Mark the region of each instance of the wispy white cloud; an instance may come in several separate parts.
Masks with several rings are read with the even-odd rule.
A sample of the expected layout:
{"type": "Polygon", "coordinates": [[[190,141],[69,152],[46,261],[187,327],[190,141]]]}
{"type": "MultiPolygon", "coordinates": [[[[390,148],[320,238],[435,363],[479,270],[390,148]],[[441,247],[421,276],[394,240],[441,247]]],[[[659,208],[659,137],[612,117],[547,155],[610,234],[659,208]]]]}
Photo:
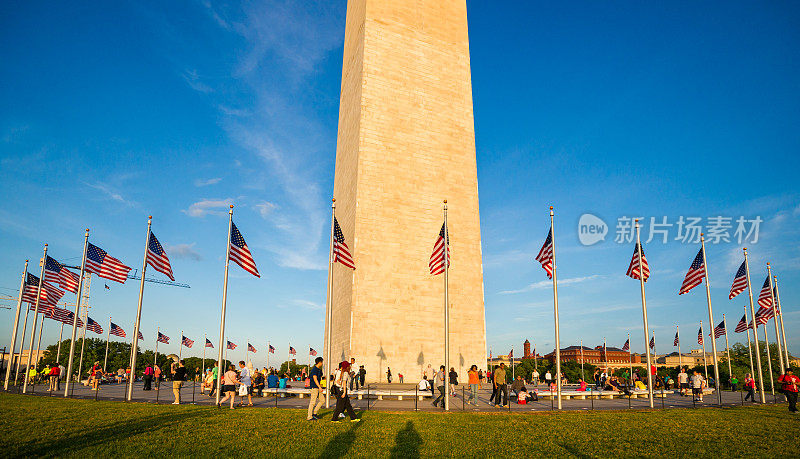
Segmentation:
{"type": "MultiPolygon", "coordinates": [[[[545,280],[530,284],[520,289],[514,290],[507,290],[498,293],[504,295],[509,294],[517,294],[539,289],[552,288],[552,281],[548,280],[545,280]]],[[[558,280],[558,285],[567,285],[581,283],[605,277],[601,275],[593,275],[589,276],[562,279],[558,280]]]]}
{"type": "Polygon", "coordinates": [[[182,212],[192,217],[203,217],[207,215],[225,215],[229,207],[233,202],[233,198],[228,198],[226,199],[204,199],[190,205],[188,209],[182,210],[182,212]]]}
{"type": "Polygon", "coordinates": [[[194,183],[196,187],[202,187],[216,184],[223,180],[221,179],[223,178],[215,177],[217,178],[201,179],[196,179],[194,183]]]}
{"type": "Polygon", "coordinates": [[[201,261],[202,257],[199,252],[194,249],[196,243],[189,244],[184,244],[168,245],[166,248],[167,253],[172,257],[179,259],[188,259],[196,261],[201,261]]]}
{"type": "Polygon", "coordinates": [[[186,70],[182,75],[184,79],[191,88],[201,93],[210,93],[214,90],[209,86],[201,81],[197,71],[193,70],[186,70]]]}
{"type": "Polygon", "coordinates": [[[261,216],[266,219],[272,212],[273,210],[277,208],[277,205],[271,202],[265,201],[264,202],[257,204],[254,206],[261,216]]]}
{"type": "Polygon", "coordinates": [[[84,184],[91,188],[99,191],[103,194],[109,199],[131,207],[136,205],[136,203],[123,197],[120,193],[114,190],[106,184],[101,182],[93,183],[84,182],[84,184]]]}

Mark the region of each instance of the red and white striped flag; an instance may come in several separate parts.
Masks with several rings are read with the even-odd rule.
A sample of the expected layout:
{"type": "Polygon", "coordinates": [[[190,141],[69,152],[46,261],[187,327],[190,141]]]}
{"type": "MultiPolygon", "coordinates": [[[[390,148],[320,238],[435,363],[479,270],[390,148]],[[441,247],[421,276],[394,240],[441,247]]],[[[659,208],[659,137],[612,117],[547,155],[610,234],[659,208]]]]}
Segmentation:
{"type": "Polygon", "coordinates": [[[296,355],[296,350],[292,347],[290,346],[289,350],[289,354],[294,355],[296,355]]]}
{"type": "Polygon", "coordinates": [[[193,346],[194,342],[194,341],[185,336],[182,336],[182,340],[181,342],[182,346],[184,346],[188,348],[190,348],[193,346]]]}
{"type": "Polygon", "coordinates": [[[443,224],[434,246],[434,248],[429,261],[429,267],[431,275],[438,275],[444,273],[446,264],[449,268],[450,259],[449,238],[449,233],[446,237],[446,229],[444,224],[443,224]]]}
{"type": "Polygon", "coordinates": [[[704,256],[702,246],[694,259],[686,275],[679,292],[679,295],[685,294],[701,283],[706,274],[705,264],[703,260],[704,256]]]}
{"type": "Polygon", "coordinates": [[[214,348],[213,344],[212,343],[209,339],[206,338],[205,348],[214,348]]]}
{"type": "Polygon", "coordinates": [[[736,333],[740,333],[744,332],[749,328],[753,328],[748,325],[747,319],[746,321],[746,314],[744,314],[739,322],[736,327],[735,330],[736,333]]]}
{"type": "Polygon", "coordinates": [[[159,332],[158,334],[157,341],[165,344],[169,344],[169,337],[159,332]]]}
{"type": "Polygon", "coordinates": [[[677,331],[676,332],[674,339],[673,344],[674,347],[679,345],[679,335],[677,331]]]}
{"type": "Polygon", "coordinates": [[[702,327],[700,327],[698,333],[697,341],[699,345],[701,345],[703,344],[703,340],[702,327]]]}
{"type": "Polygon", "coordinates": [[[119,260],[109,255],[103,250],[88,242],[86,262],[86,272],[95,274],[101,277],[121,283],[125,282],[131,268],[125,265],[119,260]]]}
{"type": "Polygon", "coordinates": [[[645,283],[649,277],[650,272],[643,248],[638,242],[635,246],[631,262],[626,273],[628,276],[634,279],[640,279],[640,272],[645,283]],[[641,250],[641,261],[639,258],[639,253],[641,250]]]}
{"type": "Polygon", "coordinates": [[[253,258],[245,241],[235,224],[231,223],[231,233],[229,247],[229,259],[237,264],[245,270],[255,276],[261,278],[253,258]]]}
{"type": "Polygon", "coordinates": [[[269,345],[269,347],[268,352],[271,353],[275,353],[276,348],[271,345],[269,345]]]}
{"type": "Polygon", "coordinates": [[[744,290],[747,286],[747,274],[746,265],[744,260],[738,269],[732,284],[731,289],[729,295],[729,299],[732,299],[744,290]]]}
{"type": "Polygon", "coordinates": [[[110,327],[110,334],[124,338],[126,337],[126,334],[124,330],[119,326],[111,322],[110,327]]]}
{"type": "Polygon", "coordinates": [[[227,342],[227,349],[231,350],[235,350],[237,346],[237,345],[232,342],[228,341],[227,342]]]}
{"type": "Polygon", "coordinates": [[[546,273],[548,278],[552,280],[553,270],[553,248],[552,227],[551,227],[544,243],[535,259],[539,262],[546,273]]]}
{"type": "Polygon", "coordinates": [[[770,287],[770,280],[768,275],[763,285],[760,293],[758,299],[758,304],[763,308],[771,308],[772,304],[772,293],[770,287]]]}
{"type": "Polygon", "coordinates": [[[89,317],[87,317],[87,324],[86,329],[90,331],[92,331],[98,334],[102,334],[103,330],[101,326],[95,321],[89,317]]]}
{"type": "Polygon", "coordinates": [[[714,335],[715,340],[716,339],[724,335],[725,333],[725,324],[724,320],[718,324],[714,329],[713,331],[714,335]]]}
{"type": "Polygon", "coordinates": [[[333,246],[332,250],[333,256],[333,262],[338,262],[352,269],[355,269],[354,261],[347,245],[341,229],[336,218],[334,216],[333,239],[333,246]]]}
{"type": "Polygon", "coordinates": [[[138,339],[143,341],[144,337],[141,331],[138,331],[138,339]]]}
{"type": "Polygon", "coordinates": [[[64,266],[48,255],[46,260],[44,280],[53,284],[56,284],[68,291],[72,293],[77,293],[78,289],[79,277],[78,275],[70,271],[64,266]]]}
{"type": "Polygon", "coordinates": [[[248,351],[251,352],[255,353],[257,352],[255,348],[249,342],[248,345],[248,351]]]}
{"type": "Polygon", "coordinates": [[[147,263],[153,267],[157,271],[165,275],[173,281],[175,280],[173,274],[169,260],[163,248],[153,232],[151,230],[149,239],[147,257],[147,263]]]}
{"type": "Polygon", "coordinates": [[[316,356],[317,354],[317,352],[312,348],[310,348],[309,353],[312,356],[316,356]]]}
{"type": "MultiPolygon", "coordinates": [[[[45,316],[52,319],[63,323],[67,325],[73,325],[74,319],[74,313],[66,309],[55,307],[47,310],[45,316]]],[[[77,325],[79,328],[83,326],[83,321],[78,317],[77,325]]]]}
{"type": "Polygon", "coordinates": [[[622,351],[629,351],[630,347],[629,338],[624,344],[622,347],[622,351]]]}
{"type": "MultiPolygon", "coordinates": [[[[41,308],[55,306],[64,294],[64,292],[47,282],[42,282],[42,292],[39,299],[41,308]]],[[[40,278],[36,276],[26,272],[26,279],[22,295],[22,301],[30,303],[32,306],[36,304],[40,278]]]]}

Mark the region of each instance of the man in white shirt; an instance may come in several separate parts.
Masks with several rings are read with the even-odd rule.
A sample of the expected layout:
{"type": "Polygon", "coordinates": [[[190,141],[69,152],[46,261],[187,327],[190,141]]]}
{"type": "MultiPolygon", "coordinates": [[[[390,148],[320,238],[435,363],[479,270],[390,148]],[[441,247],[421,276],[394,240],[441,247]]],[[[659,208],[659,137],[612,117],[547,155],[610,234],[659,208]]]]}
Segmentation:
{"type": "Polygon", "coordinates": [[[251,392],[252,394],[251,377],[251,373],[250,369],[246,367],[244,361],[240,361],[239,364],[240,370],[240,374],[239,379],[241,383],[247,389],[248,406],[252,406],[252,399],[251,392]]]}
{"type": "Polygon", "coordinates": [[[678,376],[678,382],[680,390],[679,392],[681,396],[686,396],[689,388],[689,377],[686,372],[685,368],[681,368],[680,372],[678,376]]]}
{"type": "Polygon", "coordinates": [[[532,380],[534,386],[538,386],[540,374],[538,374],[540,373],[536,370],[535,369],[532,375],[532,380]]]}
{"type": "Polygon", "coordinates": [[[418,389],[421,391],[425,391],[429,390],[429,385],[426,374],[425,376],[424,374],[423,377],[418,384],[418,389]]]}
{"type": "Polygon", "coordinates": [[[545,374],[545,381],[548,387],[552,380],[552,377],[550,371],[547,371],[545,374]]]}
{"type": "Polygon", "coordinates": [[[692,390],[695,399],[703,403],[703,389],[705,386],[705,381],[702,375],[700,375],[698,371],[694,371],[694,373],[691,378],[692,390]]]}
{"type": "Polygon", "coordinates": [[[432,367],[430,363],[428,365],[424,372],[424,376],[426,376],[430,387],[431,395],[434,396],[434,390],[433,383],[436,372],[432,367]]]}

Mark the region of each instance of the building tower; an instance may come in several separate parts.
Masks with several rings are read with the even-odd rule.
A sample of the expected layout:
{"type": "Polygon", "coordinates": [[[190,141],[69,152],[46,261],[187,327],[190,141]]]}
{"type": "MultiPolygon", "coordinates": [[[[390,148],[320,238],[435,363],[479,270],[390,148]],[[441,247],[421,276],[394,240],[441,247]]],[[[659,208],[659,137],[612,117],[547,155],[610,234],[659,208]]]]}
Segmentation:
{"type": "Polygon", "coordinates": [[[449,276],[451,366],[464,373],[473,364],[484,367],[486,354],[481,246],[472,95],[466,5],[464,0],[349,0],[347,7],[334,186],[337,218],[357,266],[355,271],[337,265],[329,272],[332,282],[332,363],[353,357],[366,368],[368,380],[385,380],[387,368],[415,379],[428,364],[437,367],[444,363],[444,277],[429,275],[428,261],[443,220],[442,201],[447,198],[451,261],[449,276]]]}
{"type": "Polygon", "coordinates": [[[523,359],[528,359],[533,358],[530,351],[530,344],[529,340],[526,339],[523,345],[524,350],[523,359]]]}

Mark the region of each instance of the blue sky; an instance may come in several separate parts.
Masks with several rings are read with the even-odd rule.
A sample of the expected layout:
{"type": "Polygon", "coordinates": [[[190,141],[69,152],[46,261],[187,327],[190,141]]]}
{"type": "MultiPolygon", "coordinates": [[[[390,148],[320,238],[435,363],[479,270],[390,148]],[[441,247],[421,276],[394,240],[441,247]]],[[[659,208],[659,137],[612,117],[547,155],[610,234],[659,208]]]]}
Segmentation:
{"type": "MultiPolygon", "coordinates": [[[[263,278],[256,279],[235,266],[230,276],[227,328],[231,341],[256,345],[261,359],[267,339],[284,355],[289,342],[303,354],[308,344],[321,350],[325,297],[329,197],[332,189],[345,13],[345,2],[185,2],[158,4],[4,4],[1,8],[0,90],[0,193],[5,204],[0,210],[0,295],[15,295],[24,258],[37,259],[46,241],[54,258],[71,264],[79,261],[84,227],[92,230],[90,240],[134,268],[140,268],[147,216],[154,215],[153,229],[169,254],[177,280],[191,285],[191,290],[147,284],[142,324],[149,348],[158,325],[174,340],[181,331],[198,341],[218,333],[228,203],[236,203],[235,220],[252,250],[263,278]]],[[[630,330],[633,351],[643,351],[639,283],[624,276],[634,245],[614,242],[619,217],[645,217],[643,236],[647,241],[650,216],[676,223],[679,217],[732,217],[731,241],[707,245],[715,319],[726,313],[732,331],[747,297],[726,298],[745,243],[750,248],[753,283],[760,287],[769,260],[779,277],[790,350],[800,355],[798,298],[800,294],[800,188],[797,183],[800,111],[798,6],[792,2],[668,4],[574,2],[568,5],[526,2],[468,2],[484,263],[487,341],[496,355],[529,338],[543,352],[553,349],[552,293],[543,271],[534,260],[548,229],[547,206],[555,205],[562,345],[608,343],[620,347],[630,330]],[[595,214],[610,227],[606,240],[585,247],[578,240],[578,220],[583,213],[595,214]],[[734,233],[738,217],[762,218],[757,241],[737,242],[734,233]]],[[[694,341],[699,320],[708,321],[703,288],[679,297],[676,292],[699,246],[674,240],[678,229],[671,227],[667,244],[658,237],[645,246],[653,274],[647,286],[650,327],[655,331],[659,351],[670,350],[675,324],[680,324],[685,352],[694,341]]],[[[138,283],[94,282],[90,315],[105,326],[108,315],[129,331],[134,318],[138,283]]],[[[0,308],[0,344],[7,345],[13,314],[0,308]]],[[[59,328],[48,321],[44,340],[54,342],[59,328]]]]}

